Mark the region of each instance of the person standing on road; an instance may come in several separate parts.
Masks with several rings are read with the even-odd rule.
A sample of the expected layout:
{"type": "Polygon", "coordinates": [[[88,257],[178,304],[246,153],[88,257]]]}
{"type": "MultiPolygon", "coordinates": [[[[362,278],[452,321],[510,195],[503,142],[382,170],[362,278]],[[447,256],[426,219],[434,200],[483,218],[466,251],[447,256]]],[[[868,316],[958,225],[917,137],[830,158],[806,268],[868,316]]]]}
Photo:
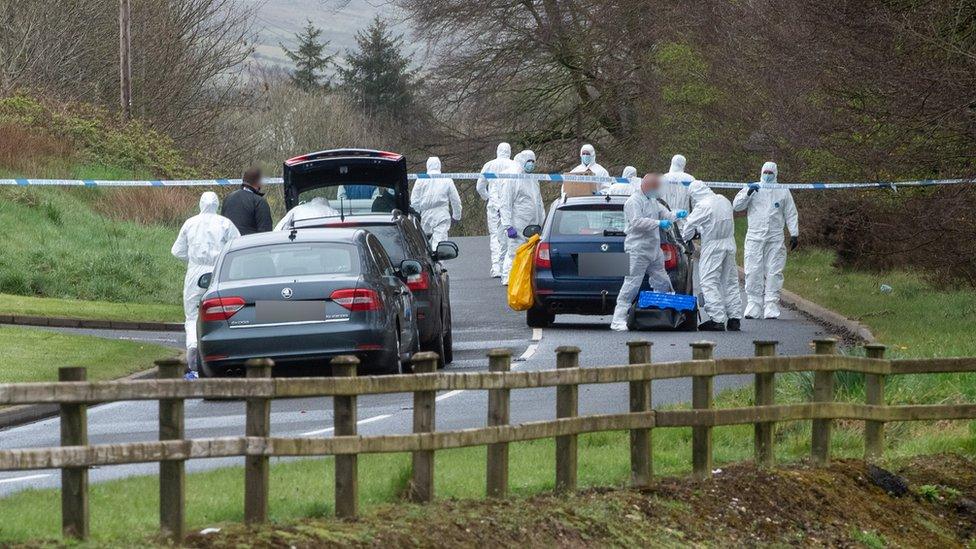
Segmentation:
{"type": "Polygon", "coordinates": [[[184,282],[183,299],[185,318],[185,327],[188,371],[186,375],[187,379],[196,379],[199,366],[197,354],[197,322],[200,300],[207,290],[198,286],[198,281],[201,275],[213,272],[219,254],[229,242],[241,234],[229,219],[217,214],[219,203],[216,193],[207,191],[202,194],[199,203],[200,213],[187,220],[183,225],[170,253],[188,264],[184,282]]]}
{"type": "Polygon", "coordinates": [[[262,191],[262,171],[258,168],[251,168],[244,173],[242,187],[229,195],[225,198],[222,215],[230,219],[242,235],[272,231],[273,225],[271,211],[262,191]]]}
{"type": "Polygon", "coordinates": [[[784,224],[789,231],[791,251],[798,247],[798,212],[789,188],[777,188],[778,167],[774,162],[768,162],[763,165],[760,183],[754,183],[739,191],[733,202],[733,207],[736,212],[747,211],[748,219],[748,229],[745,241],[745,290],[747,298],[745,318],[777,319],[780,315],[779,300],[784,280],[783,272],[787,257],[784,234],[784,224]]]}
{"type": "MultiPolygon", "coordinates": [[[[581,163],[569,172],[573,174],[585,174],[604,177],[609,177],[609,172],[602,166],[596,162],[596,154],[594,146],[590,144],[584,144],[580,150],[580,157],[581,163]]],[[[610,187],[610,183],[605,182],[597,184],[597,193],[604,193],[610,187]]]]}
{"type": "MultiPolygon", "coordinates": [[[[447,240],[452,222],[461,221],[462,206],[459,194],[453,179],[441,179],[419,179],[411,196],[411,204],[421,215],[421,223],[424,233],[430,235],[430,246],[434,250],[441,241],[447,240]]],[[[442,174],[441,160],[437,156],[428,158],[426,165],[428,174],[442,174]]]]}
{"type": "Polygon", "coordinates": [[[690,241],[697,232],[701,238],[701,247],[698,268],[701,292],[703,296],[702,308],[710,319],[699,326],[701,331],[740,331],[742,308],[736,260],[736,248],[732,203],[723,196],[715,193],[701,181],[693,181],[689,188],[693,209],[685,221],[682,235],[690,241]]]}
{"type": "Polygon", "coordinates": [[[683,155],[677,154],[672,159],[671,166],[669,172],[663,176],[663,182],[661,194],[661,198],[666,202],[672,211],[683,210],[691,210],[691,197],[688,187],[695,179],[693,176],[685,172],[687,161],[683,155]]]}
{"type": "MultiPolygon", "coordinates": [[[[545,212],[542,195],[538,181],[526,179],[513,179],[504,189],[501,211],[502,224],[506,229],[506,235],[508,239],[507,249],[502,276],[502,285],[508,285],[509,276],[517,250],[527,239],[522,232],[528,225],[542,225],[545,218],[545,212]]],[[[519,164],[521,173],[531,173],[535,170],[536,156],[532,150],[524,150],[516,155],[515,160],[519,164]]]]}
{"type": "Polygon", "coordinates": [[[640,192],[634,192],[624,205],[625,231],[626,235],[624,247],[630,258],[630,270],[624,281],[618,296],[611,327],[614,331],[627,331],[627,314],[637,295],[646,275],[653,291],[663,293],[673,293],[673,287],[665,266],[665,257],[660,244],[660,230],[668,230],[676,220],[688,216],[686,211],[671,212],[659,202],[658,198],[662,183],[659,174],[648,174],[642,180],[640,192]]]}
{"type": "MultiPolygon", "coordinates": [[[[501,222],[500,208],[503,190],[510,180],[494,178],[490,180],[482,175],[478,180],[476,186],[477,192],[486,203],[487,226],[490,243],[491,262],[490,276],[494,278],[501,278],[504,266],[504,260],[507,249],[507,236],[501,222]]],[[[506,174],[519,173],[521,169],[517,163],[511,159],[511,147],[508,143],[502,142],[496,147],[496,158],[484,164],[480,173],[506,174]]]]}

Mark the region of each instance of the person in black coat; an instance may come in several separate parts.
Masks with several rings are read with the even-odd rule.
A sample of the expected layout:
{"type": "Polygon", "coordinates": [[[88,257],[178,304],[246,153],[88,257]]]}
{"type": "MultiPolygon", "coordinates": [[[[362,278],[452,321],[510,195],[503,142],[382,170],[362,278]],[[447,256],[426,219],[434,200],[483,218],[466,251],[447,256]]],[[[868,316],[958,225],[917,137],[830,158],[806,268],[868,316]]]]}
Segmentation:
{"type": "Polygon", "coordinates": [[[271,211],[262,191],[262,171],[258,168],[251,168],[244,173],[242,187],[227,196],[224,200],[221,214],[231,220],[242,235],[271,231],[273,227],[271,211]]]}

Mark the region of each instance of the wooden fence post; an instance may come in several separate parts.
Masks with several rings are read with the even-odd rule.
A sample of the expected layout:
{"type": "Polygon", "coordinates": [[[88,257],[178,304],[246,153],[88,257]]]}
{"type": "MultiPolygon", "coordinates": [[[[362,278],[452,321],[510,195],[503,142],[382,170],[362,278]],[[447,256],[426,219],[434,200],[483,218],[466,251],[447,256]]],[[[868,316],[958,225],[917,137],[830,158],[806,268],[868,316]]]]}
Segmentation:
{"type": "MultiPolygon", "coordinates": [[[[761,467],[771,467],[774,463],[774,440],[775,422],[759,422],[754,425],[754,447],[756,464],[761,467]]],[[[755,378],[755,406],[770,406],[775,404],[775,373],[756,373],[755,378]]],[[[761,357],[776,356],[777,341],[770,341],[754,340],[755,356],[761,357]]]]}
{"type": "MultiPolygon", "coordinates": [[[[872,460],[882,457],[883,453],[885,436],[884,435],[885,423],[878,421],[866,421],[865,426],[865,460],[872,460]]],[[[866,404],[877,406],[885,406],[885,376],[880,374],[865,374],[865,382],[866,404]]],[[[886,347],[880,344],[869,344],[865,346],[867,357],[873,359],[884,359],[886,347]]]]}
{"type": "MultiPolygon", "coordinates": [[[[653,473],[652,444],[652,434],[651,429],[635,429],[630,431],[631,485],[637,487],[642,487],[650,484],[653,473]]],[[[650,380],[629,382],[630,412],[646,412],[651,409],[652,399],[652,385],[650,380]]],[[[628,343],[630,364],[647,364],[651,362],[652,343],[647,341],[632,341],[628,343]]]]}
{"type": "MultiPolygon", "coordinates": [[[[814,462],[818,464],[825,464],[829,462],[830,456],[830,444],[832,425],[832,419],[814,419],[812,428],[811,455],[814,462]]],[[[814,371],[813,402],[832,402],[834,397],[834,372],[830,371],[814,371]]],[[[836,346],[837,340],[832,338],[814,340],[816,355],[831,355],[836,353],[836,346]]]]}
{"type": "MultiPolygon", "coordinates": [[[[163,536],[179,543],[185,535],[185,460],[171,460],[159,462],[159,508],[160,528],[163,536]]],[[[183,440],[185,436],[184,399],[160,399],[158,404],[159,408],[159,440],[183,440]]],[[[157,379],[179,379],[184,375],[186,368],[185,361],[178,359],[164,359],[155,362],[158,370],[157,379]]]]}
{"type": "MultiPolygon", "coordinates": [[[[708,426],[693,427],[692,438],[693,445],[692,450],[693,472],[696,478],[703,479],[711,476],[712,466],[712,427],[708,426]]],[[[694,376],[692,380],[692,405],[694,409],[711,409],[713,405],[713,376],[694,376]]],[[[693,360],[709,360],[713,359],[714,343],[705,341],[691,343],[693,360]]]]}
{"type": "MultiPolygon", "coordinates": [[[[337,517],[344,518],[355,518],[358,513],[358,455],[335,455],[334,481],[335,485],[335,508],[337,517]]],[[[333,397],[335,436],[355,436],[357,432],[357,395],[337,395],[333,397]]],[[[339,356],[331,360],[332,372],[333,377],[356,377],[360,360],[354,356],[339,356]]]]}
{"type": "MultiPolygon", "coordinates": [[[[503,498],[507,495],[509,474],[509,443],[498,443],[487,445],[487,464],[486,495],[491,498],[503,498]]],[[[487,426],[493,426],[509,425],[510,421],[510,389],[494,389],[488,391],[488,409],[487,426]]],[[[490,372],[509,372],[511,365],[511,351],[507,349],[493,349],[488,352],[490,372]]]]}
{"type": "MultiPolygon", "coordinates": [[[[61,496],[62,532],[64,537],[80,539],[87,539],[90,533],[89,524],[88,467],[66,467],[61,470],[61,496]]],[[[60,404],[60,415],[61,446],[84,446],[88,444],[87,427],[87,404],[60,404]]],[[[73,382],[86,381],[86,367],[61,367],[59,371],[59,382],[73,382]]]]}
{"type": "MultiPolygon", "coordinates": [[[[556,480],[555,487],[557,492],[570,492],[576,490],[578,461],[577,462],[578,436],[574,435],[556,436],[556,480]]],[[[578,416],[578,385],[557,385],[557,391],[556,413],[557,419],[574,417],[578,416]]],[[[556,349],[557,355],[557,369],[578,368],[580,348],[571,346],[562,346],[556,349]]]]}
{"type": "MultiPolygon", "coordinates": [[[[269,481],[269,456],[245,456],[245,499],[244,512],[246,524],[265,523],[268,519],[269,481]]],[[[246,437],[270,437],[270,427],[271,399],[262,397],[248,397],[246,401],[246,437]]],[[[274,362],[269,359],[250,359],[245,364],[247,379],[271,378],[274,362]]]]}
{"type": "MultiPolygon", "coordinates": [[[[430,502],[434,497],[434,450],[421,450],[412,453],[412,470],[411,499],[415,502],[430,502]]],[[[414,395],[413,418],[413,433],[433,432],[435,428],[435,391],[416,391],[414,395]]],[[[413,360],[414,373],[418,374],[435,373],[437,368],[438,354],[430,352],[421,352],[414,355],[413,360]]]]}

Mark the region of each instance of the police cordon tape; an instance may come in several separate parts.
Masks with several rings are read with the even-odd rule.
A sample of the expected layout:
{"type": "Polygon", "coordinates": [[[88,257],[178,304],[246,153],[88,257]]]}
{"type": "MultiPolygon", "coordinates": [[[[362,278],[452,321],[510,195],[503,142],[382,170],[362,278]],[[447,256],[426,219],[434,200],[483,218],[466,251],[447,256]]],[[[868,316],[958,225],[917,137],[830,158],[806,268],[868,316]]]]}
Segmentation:
{"type": "MultiPolygon", "coordinates": [[[[160,180],[114,180],[32,179],[18,178],[16,179],[0,179],[0,186],[83,187],[194,187],[239,186],[243,183],[241,179],[160,180]]],[[[881,189],[896,190],[900,187],[927,187],[971,184],[976,183],[976,179],[945,179],[943,180],[921,180],[894,182],[808,183],[776,183],[772,184],[731,182],[716,182],[702,181],[708,187],[722,189],[741,189],[749,185],[757,185],[761,188],[771,188],[797,190],[826,190],[881,189]]],[[[637,184],[642,180],[638,178],[608,177],[555,173],[549,174],[515,174],[466,172],[456,173],[428,174],[424,173],[408,174],[408,180],[433,179],[476,180],[483,177],[488,180],[499,179],[513,179],[560,183],[568,182],[591,183],[625,183],[637,184]]],[[[265,178],[264,185],[277,185],[283,183],[283,178],[265,178]]]]}

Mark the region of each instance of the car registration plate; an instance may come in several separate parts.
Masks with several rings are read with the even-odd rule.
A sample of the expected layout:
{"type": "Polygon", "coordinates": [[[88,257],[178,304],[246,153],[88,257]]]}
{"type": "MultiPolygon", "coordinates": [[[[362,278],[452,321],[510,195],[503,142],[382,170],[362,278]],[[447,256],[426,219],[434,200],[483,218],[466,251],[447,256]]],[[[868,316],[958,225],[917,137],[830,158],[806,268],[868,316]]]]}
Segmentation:
{"type": "Polygon", "coordinates": [[[582,277],[623,277],[629,275],[630,261],[628,253],[581,253],[578,257],[578,275],[582,277]]]}
{"type": "Polygon", "coordinates": [[[262,324],[321,321],[326,318],[326,301],[256,301],[255,308],[256,308],[255,317],[256,323],[262,324]]]}

